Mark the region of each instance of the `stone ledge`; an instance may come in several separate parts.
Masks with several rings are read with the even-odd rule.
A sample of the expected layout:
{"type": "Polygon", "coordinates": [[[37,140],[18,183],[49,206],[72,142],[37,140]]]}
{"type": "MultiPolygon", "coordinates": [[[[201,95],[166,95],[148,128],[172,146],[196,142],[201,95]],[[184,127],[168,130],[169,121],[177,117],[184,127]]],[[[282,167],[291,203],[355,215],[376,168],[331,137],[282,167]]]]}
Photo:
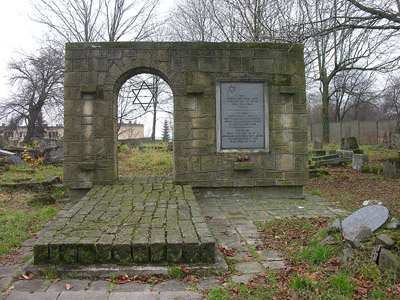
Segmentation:
{"type": "Polygon", "coordinates": [[[209,264],[214,262],[215,241],[208,227],[190,186],[184,186],[176,185],[169,181],[159,182],[152,180],[145,182],[141,179],[129,181],[120,181],[118,185],[108,186],[96,186],[67,212],[60,216],[53,225],[34,246],[34,260],[36,264],[87,265],[98,263],[108,263],[126,265],[172,263],[204,263],[209,264]]]}

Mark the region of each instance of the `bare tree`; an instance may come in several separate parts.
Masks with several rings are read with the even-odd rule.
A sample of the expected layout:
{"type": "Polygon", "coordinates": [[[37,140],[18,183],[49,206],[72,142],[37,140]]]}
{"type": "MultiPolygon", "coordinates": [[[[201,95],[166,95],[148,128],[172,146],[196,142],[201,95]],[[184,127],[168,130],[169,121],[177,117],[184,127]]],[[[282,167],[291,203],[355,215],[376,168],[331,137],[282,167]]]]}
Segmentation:
{"type": "Polygon", "coordinates": [[[375,111],[377,106],[379,106],[378,95],[377,91],[373,91],[373,84],[375,81],[374,73],[360,70],[348,70],[350,71],[340,73],[333,78],[331,88],[332,91],[330,96],[334,105],[335,122],[338,122],[347,117],[356,120],[360,120],[364,115],[365,117],[367,111],[375,111]],[[359,113],[364,112],[362,115],[359,113]]]}
{"type": "Polygon", "coordinates": [[[330,101],[332,93],[330,91],[334,78],[340,74],[353,70],[371,71],[374,70],[386,70],[392,68],[393,60],[388,59],[388,53],[387,49],[389,48],[387,36],[376,31],[374,32],[370,29],[365,29],[343,28],[339,30],[329,30],[337,25],[337,15],[350,17],[356,15],[355,9],[351,3],[346,0],[323,1],[305,0],[299,0],[299,4],[307,22],[306,34],[307,38],[306,43],[306,52],[312,53],[307,61],[309,68],[309,76],[319,83],[322,101],[323,142],[329,142],[330,101]]]}
{"type": "Polygon", "coordinates": [[[383,96],[384,103],[383,105],[384,113],[388,119],[395,118],[400,119],[400,78],[399,74],[390,74],[388,77],[387,83],[384,89],[383,96]]]}
{"type": "Polygon", "coordinates": [[[32,19],[37,22],[45,25],[51,29],[65,41],[70,42],[89,42],[104,41],[115,42],[123,38],[131,40],[142,40],[150,37],[156,25],[152,22],[159,0],[143,0],[139,1],[129,0],[65,0],[61,1],[55,0],[39,0],[33,3],[34,12],[32,19]]]}
{"type": "Polygon", "coordinates": [[[25,142],[29,143],[36,137],[43,137],[45,129],[45,125],[44,115],[46,110],[51,110],[62,113],[62,109],[58,110],[63,102],[63,53],[57,49],[51,47],[47,47],[39,51],[39,55],[27,55],[19,60],[12,60],[9,64],[9,69],[11,73],[10,81],[16,88],[16,92],[5,103],[1,105],[1,110],[0,118],[8,120],[11,126],[17,126],[22,123],[25,123],[27,127],[27,134],[25,138],[25,142]]]}

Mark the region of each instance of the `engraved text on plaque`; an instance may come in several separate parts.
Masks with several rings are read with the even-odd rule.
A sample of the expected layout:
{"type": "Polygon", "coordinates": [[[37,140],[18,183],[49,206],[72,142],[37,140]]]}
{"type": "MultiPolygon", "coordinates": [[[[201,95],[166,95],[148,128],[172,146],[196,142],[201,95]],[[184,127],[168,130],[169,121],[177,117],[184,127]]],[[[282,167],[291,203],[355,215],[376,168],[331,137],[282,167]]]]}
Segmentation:
{"type": "Polygon", "coordinates": [[[260,82],[222,82],[220,88],[221,136],[221,149],[265,149],[265,119],[264,90],[264,83],[260,82]]]}

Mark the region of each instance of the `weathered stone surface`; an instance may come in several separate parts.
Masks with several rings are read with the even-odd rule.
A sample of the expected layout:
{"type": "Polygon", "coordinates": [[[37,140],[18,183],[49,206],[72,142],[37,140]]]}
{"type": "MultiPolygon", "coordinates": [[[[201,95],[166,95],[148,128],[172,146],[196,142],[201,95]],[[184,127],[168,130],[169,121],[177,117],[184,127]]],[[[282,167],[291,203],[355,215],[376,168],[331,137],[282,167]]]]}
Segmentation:
{"type": "Polygon", "coordinates": [[[394,245],[395,244],[394,242],[388,235],[384,234],[381,234],[377,235],[375,240],[375,244],[380,245],[387,249],[391,249],[394,245]]]}
{"type": "Polygon", "coordinates": [[[356,137],[345,137],[347,138],[342,138],[341,145],[341,150],[346,150],[357,149],[359,148],[358,143],[356,137]]]}
{"type": "Polygon", "coordinates": [[[399,228],[400,226],[399,220],[397,218],[393,217],[389,222],[387,226],[387,229],[394,230],[399,228]]]}
{"type": "Polygon", "coordinates": [[[343,231],[342,230],[342,227],[341,220],[338,218],[336,218],[328,225],[327,230],[328,234],[332,234],[343,231]]]}
{"type": "Polygon", "coordinates": [[[75,204],[54,223],[52,235],[43,236],[35,245],[34,250],[35,264],[44,264],[87,265],[97,263],[114,263],[124,265],[172,262],[170,263],[193,262],[213,263],[215,259],[215,241],[212,236],[190,186],[179,186],[164,178],[159,179],[150,177],[121,180],[116,186],[96,186],[88,194],[75,204]]]}
{"type": "Polygon", "coordinates": [[[380,251],[378,259],[378,264],[380,268],[390,270],[397,271],[395,272],[400,273],[400,258],[399,256],[394,254],[389,250],[382,248],[380,251]]]}
{"type": "Polygon", "coordinates": [[[358,225],[364,225],[370,228],[373,232],[381,227],[387,221],[389,216],[389,212],[387,208],[383,206],[379,205],[370,205],[372,206],[367,206],[360,209],[355,212],[346,218],[342,222],[342,227],[345,234],[349,233],[358,225]]]}
{"type": "Polygon", "coordinates": [[[354,227],[354,229],[347,233],[346,232],[344,237],[349,246],[353,248],[357,248],[361,246],[361,243],[372,236],[372,232],[370,228],[365,225],[359,224],[354,227]]]}
{"type": "Polygon", "coordinates": [[[363,165],[368,163],[369,159],[369,157],[368,155],[360,154],[355,154],[353,155],[352,164],[352,168],[356,170],[361,171],[363,165]]]}
{"type": "MultiPolygon", "coordinates": [[[[64,184],[71,189],[71,195],[77,195],[73,189],[87,189],[97,185],[114,183],[118,177],[117,135],[115,113],[115,92],[112,87],[119,86],[118,78],[124,78],[136,66],[144,66],[162,73],[166,81],[174,87],[174,119],[175,125],[174,178],[177,183],[189,183],[193,186],[206,187],[264,186],[273,187],[280,185],[298,187],[307,184],[307,170],[304,163],[294,156],[306,155],[307,148],[304,65],[303,47],[289,47],[285,44],[253,43],[223,43],[137,43],[119,44],[75,43],[66,47],[65,90],[65,107],[64,184]],[[241,130],[240,121],[228,116],[231,122],[238,122],[236,145],[243,144],[248,146],[225,151],[217,149],[222,140],[217,124],[224,124],[224,118],[220,118],[216,103],[216,94],[225,83],[234,87],[241,84],[249,85],[245,98],[254,91],[254,86],[268,87],[258,95],[269,105],[253,111],[242,124],[257,123],[257,132],[250,128],[253,133],[245,144],[240,137],[248,134],[241,130]],[[256,146],[261,150],[251,153],[254,172],[243,172],[236,174],[231,154],[238,150],[242,156],[250,153],[244,153],[253,140],[263,141],[256,146]],[[267,176],[280,170],[301,173],[303,177],[280,180],[267,176]],[[271,111],[270,120],[264,120],[263,109],[271,111]],[[228,179],[215,175],[221,172],[231,175],[228,179]],[[210,154],[214,160],[209,163],[210,154]],[[272,131],[267,129],[270,123],[272,131]],[[272,134],[267,138],[267,132],[272,134]]],[[[241,107],[237,114],[238,118],[246,109],[241,107]]],[[[245,105],[250,106],[254,98],[245,105]]]]}

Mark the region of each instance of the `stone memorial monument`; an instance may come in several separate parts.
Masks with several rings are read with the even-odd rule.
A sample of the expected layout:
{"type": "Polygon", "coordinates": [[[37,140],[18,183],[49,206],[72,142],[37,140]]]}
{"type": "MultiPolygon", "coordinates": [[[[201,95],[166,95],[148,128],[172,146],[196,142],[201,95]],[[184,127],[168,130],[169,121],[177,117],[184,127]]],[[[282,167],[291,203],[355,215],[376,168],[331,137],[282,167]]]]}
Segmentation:
{"type": "Polygon", "coordinates": [[[95,185],[113,184],[118,178],[117,134],[117,103],[118,91],[127,79],[141,73],[150,73],[160,76],[170,85],[174,98],[174,179],[176,184],[189,184],[194,187],[222,188],[243,187],[262,189],[269,193],[301,197],[304,185],[308,182],[307,128],[304,62],[302,45],[265,43],[197,43],[128,42],[124,43],[71,43],[66,46],[65,93],[64,184],[71,190],[71,197],[80,197],[95,185]]]}

